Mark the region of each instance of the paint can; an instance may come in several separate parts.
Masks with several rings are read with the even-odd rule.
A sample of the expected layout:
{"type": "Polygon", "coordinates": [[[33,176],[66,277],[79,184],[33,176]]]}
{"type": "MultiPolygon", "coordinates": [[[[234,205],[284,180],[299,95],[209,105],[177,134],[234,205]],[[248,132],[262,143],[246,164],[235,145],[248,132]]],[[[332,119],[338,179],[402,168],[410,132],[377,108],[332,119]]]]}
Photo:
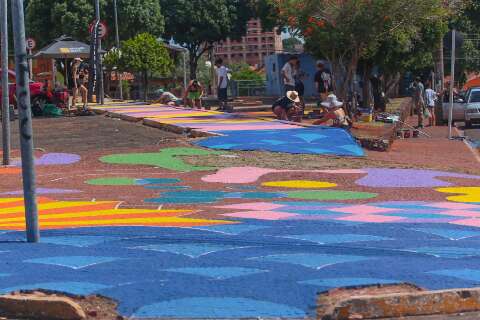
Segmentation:
{"type": "Polygon", "coordinates": [[[414,138],[418,138],[419,136],[419,130],[413,130],[412,133],[412,137],[414,138]]]}
{"type": "Polygon", "coordinates": [[[411,137],[411,133],[409,129],[403,129],[404,131],[403,137],[406,139],[411,137]]]}

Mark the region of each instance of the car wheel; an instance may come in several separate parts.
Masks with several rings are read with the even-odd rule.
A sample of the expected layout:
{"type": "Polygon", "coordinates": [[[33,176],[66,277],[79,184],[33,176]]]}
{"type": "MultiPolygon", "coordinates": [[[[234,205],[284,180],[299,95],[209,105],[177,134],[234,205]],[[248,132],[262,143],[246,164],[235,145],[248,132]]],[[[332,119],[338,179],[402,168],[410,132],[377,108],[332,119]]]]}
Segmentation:
{"type": "Polygon", "coordinates": [[[31,102],[31,109],[34,116],[41,116],[43,113],[44,108],[48,101],[47,101],[46,97],[42,96],[34,96],[31,102]]]}

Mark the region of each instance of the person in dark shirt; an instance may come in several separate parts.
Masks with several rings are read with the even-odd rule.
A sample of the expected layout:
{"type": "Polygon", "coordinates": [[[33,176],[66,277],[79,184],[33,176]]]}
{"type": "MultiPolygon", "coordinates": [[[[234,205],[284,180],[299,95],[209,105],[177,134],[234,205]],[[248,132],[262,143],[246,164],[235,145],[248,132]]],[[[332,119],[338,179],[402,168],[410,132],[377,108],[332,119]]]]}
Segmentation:
{"type": "Polygon", "coordinates": [[[293,121],[300,121],[298,116],[301,109],[300,105],[301,101],[297,92],[295,91],[288,91],[285,96],[277,100],[272,106],[272,110],[279,120],[293,121]]]}
{"type": "Polygon", "coordinates": [[[333,93],[333,84],[331,72],[327,69],[325,67],[323,62],[318,62],[317,65],[317,71],[315,75],[315,82],[316,88],[318,92],[320,95],[322,101],[325,101],[329,94],[333,93]]]}

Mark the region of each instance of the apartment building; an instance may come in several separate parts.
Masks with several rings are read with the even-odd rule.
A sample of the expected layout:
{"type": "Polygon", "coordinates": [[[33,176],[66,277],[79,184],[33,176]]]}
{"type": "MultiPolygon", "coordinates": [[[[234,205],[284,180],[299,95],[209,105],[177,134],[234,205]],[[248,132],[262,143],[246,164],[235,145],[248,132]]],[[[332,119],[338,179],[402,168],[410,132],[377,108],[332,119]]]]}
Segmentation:
{"type": "Polygon", "coordinates": [[[283,48],[281,36],[276,33],[276,30],[269,32],[263,32],[260,19],[253,19],[248,22],[247,29],[247,34],[240,40],[232,40],[228,39],[217,45],[214,49],[214,55],[223,59],[226,64],[239,63],[243,62],[256,67],[264,67],[264,57],[275,53],[279,53],[283,51],[283,48]]]}

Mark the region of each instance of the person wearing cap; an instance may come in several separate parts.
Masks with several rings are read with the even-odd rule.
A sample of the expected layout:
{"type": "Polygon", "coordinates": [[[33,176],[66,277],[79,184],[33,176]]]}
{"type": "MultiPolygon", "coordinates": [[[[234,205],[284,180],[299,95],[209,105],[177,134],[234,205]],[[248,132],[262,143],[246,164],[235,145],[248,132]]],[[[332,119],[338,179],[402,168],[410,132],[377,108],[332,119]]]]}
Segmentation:
{"type": "Polygon", "coordinates": [[[342,128],[347,130],[351,128],[351,122],[349,118],[342,107],[344,102],[339,101],[334,94],[330,94],[325,101],[320,104],[326,109],[326,111],[322,118],[317,120],[312,124],[319,125],[324,123],[330,120],[334,121],[333,122],[332,126],[342,128]]]}
{"type": "Polygon", "coordinates": [[[87,76],[87,72],[81,68],[81,64],[83,60],[80,58],[75,58],[72,65],[72,73],[74,82],[73,95],[72,107],[75,108],[76,106],[76,102],[79,91],[81,96],[83,107],[83,111],[87,111],[87,100],[88,90],[85,85],[87,76]]]}
{"type": "Polygon", "coordinates": [[[285,64],[281,70],[282,77],[284,85],[285,92],[294,91],[295,89],[295,74],[298,57],[294,56],[291,56],[285,64]]]}
{"type": "Polygon", "coordinates": [[[297,92],[292,90],[287,92],[285,96],[281,98],[274,102],[272,106],[272,110],[279,120],[284,120],[289,121],[293,120],[298,121],[302,121],[298,116],[299,112],[301,109],[300,105],[301,101],[297,92]]]}

